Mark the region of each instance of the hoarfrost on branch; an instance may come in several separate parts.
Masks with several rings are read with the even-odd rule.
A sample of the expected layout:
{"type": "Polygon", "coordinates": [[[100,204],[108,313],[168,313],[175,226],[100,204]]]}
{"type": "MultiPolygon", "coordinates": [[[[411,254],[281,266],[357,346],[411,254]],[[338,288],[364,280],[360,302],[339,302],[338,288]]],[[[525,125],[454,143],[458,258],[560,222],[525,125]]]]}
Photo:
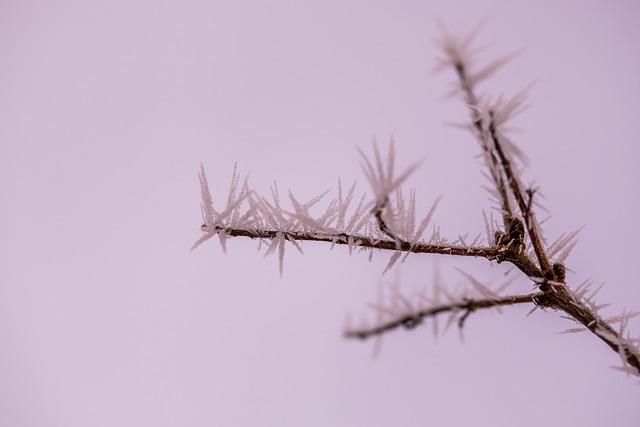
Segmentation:
{"type": "Polygon", "coordinates": [[[533,287],[533,292],[504,296],[504,291],[514,278],[497,287],[490,287],[466,272],[459,270],[469,286],[457,291],[448,290],[435,276],[432,294],[423,293],[410,298],[393,286],[387,302],[380,295],[378,303],[372,306],[376,313],[375,324],[346,329],[345,337],[363,339],[377,337],[400,328],[411,329],[432,318],[435,335],[439,334],[438,315],[449,314],[447,328],[456,320],[460,329],[474,311],[524,304],[532,305],[531,313],[538,308],[562,312],[562,316],[577,324],[562,333],[590,332],[618,354],[623,365],[616,368],[636,376],[640,375],[640,358],[639,339],[629,337],[629,321],[640,314],[636,311],[624,311],[620,314],[604,317],[599,312],[609,305],[596,303],[595,297],[599,289],[591,290],[593,282],[589,279],[572,289],[567,280],[565,262],[576,243],[580,228],[562,235],[549,245],[536,215],[541,211],[548,213],[539,203],[539,189],[523,184],[522,174],[529,161],[522,149],[509,137],[507,123],[526,109],[528,87],[511,98],[500,96],[493,100],[487,95],[478,95],[477,86],[514,58],[519,52],[506,55],[480,68],[471,60],[476,54],[473,43],[477,30],[460,39],[451,36],[443,26],[439,44],[444,54],[437,69],[452,69],[458,79],[450,94],[460,96],[468,108],[470,121],[459,126],[471,133],[479,145],[488,182],[485,188],[494,204],[492,213],[482,212],[486,229],[468,245],[468,233],[460,233],[454,241],[444,239],[432,221],[440,199],[436,199],[421,220],[417,221],[415,188],[405,192],[401,186],[419,166],[420,162],[409,165],[400,174],[396,174],[395,143],[391,138],[384,157],[375,141],[371,155],[358,148],[362,169],[373,193],[373,198],[362,195],[357,198],[355,182],[345,191],[339,179],[334,198],[327,199],[330,191],[322,192],[305,203],[288,191],[290,208],[283,207],[277,184],[272,184],[270,197],[263,197],[250,188],[247,175],[242,182],[235,166],[224,209],[218,212],[215,208],[203,164],[198,173],[201,191],[202,235],[193,245],[192,250],[217,235],[224,252],[228,238],[247,237],[258,240],[258,248],[266,247],[265,256],[277,253],[279,269],[282,275],[286,245],[292,245],[302,253],[302,242],[325,242],[331,246],[346,245],[349,253],[367,251],[370,259],[374,251],[390,251],[390,257],[383,273],[387,272],[410,254],[432,254],[479,257],[499,263],[510,263],[533,287]],[[487,240],[481,243],[483,233],[487,240]]]}

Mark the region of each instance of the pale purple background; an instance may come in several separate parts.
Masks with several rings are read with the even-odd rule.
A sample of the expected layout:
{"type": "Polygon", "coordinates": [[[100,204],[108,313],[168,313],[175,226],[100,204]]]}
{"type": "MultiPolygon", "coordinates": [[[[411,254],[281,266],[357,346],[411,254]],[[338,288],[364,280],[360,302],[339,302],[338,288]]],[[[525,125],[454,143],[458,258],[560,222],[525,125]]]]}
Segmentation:
{"type": "MultiPolygon", "coordinates": [[[[374,135],[383,143],[394,133],[402,165],[424,156],[422,167],[411,179],[424,210],[440,193],[445,195],[435,219],[446,236],[483,232],[482,210],[490,207],[475,156],[479,150],[469,135],[443,124],[468,118],[460,99],[445,99],[453,73],[434,74],[438,17],[456,33],[464,33],[488,18],[478,43],[487,47],[480,58],[489,60],[525,46],[526,50],[482,88],[512,95],[535,80],[528,111],[513,123],[523,130],[514,137],[532,158],[524,180],[541,186],[554,217],[545,225],[550,239],[587,223],[569,262],[571,284],[589,278],[606,283],[599,300],[614,303],[609,314],[640,307],[640,285],[637,280],[640,84],[640,10],[636,2],[432,1],[18,1],[4,0],[0,6],[0,426],[272,426],[577,425],[635,425],[638,419],[639,381],[609,368],[619,363],[616,355],[591,335],[556,335],[573,324],[552,313],[527,314],[527,307],[471,315],[462,343],[455,328],[435,342],[430,326],[386,336],[378,359],[372,359],[372,345],[341,339],[346,317],[360,319],[374,299],[388,253],[373,259],[306,243],[304,257],[289,249],[283,278],[279,278],[276,258],[264,258],[251,240],[232,240],[225,256],[215,240],[191,253],[187,249],[200,235],[199,191],[196,174],[200,160],[205,163],[216,202],[222,203],[235,161],[257,190],[266,192],[275,178],[283,191],[290,188],[305,199],[336,185],[338,176],[369,191],[359,169],[355,145],[368,149],[374,135]]],[[[436,265],[451,287],[464,282],[454,265],[496,284],[505,270],[482,261],[415,256],[398,270],[406,289],[428,287],[436,265]]],[[[513,292],[529,292],[531,284],[521,279],[512,285],[513,292]]]]}

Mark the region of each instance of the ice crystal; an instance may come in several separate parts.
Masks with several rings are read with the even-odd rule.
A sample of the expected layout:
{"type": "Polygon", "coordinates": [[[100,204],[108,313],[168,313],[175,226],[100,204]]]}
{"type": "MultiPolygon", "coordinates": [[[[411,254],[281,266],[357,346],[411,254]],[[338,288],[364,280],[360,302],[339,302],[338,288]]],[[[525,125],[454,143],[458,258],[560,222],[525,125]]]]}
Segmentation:
{"type": "Polygon", "coordinates": [[[388,201],[389,195],[399,187],[417,168],[421,162],[415,163],[404,170],[399,176],[395,177],[395,145],[393,137],[390,142],[386,162],[386,166],[378,149],[377,143],[374,141],[373,145],[374,153],[374,163],[358,148],[362,162],[362,168],[365,175],[370,184],[376,198],[376,205],[385,205],[388,201]]]}
{"type": "MultiPolygon", "coordinates": [[[[346,193],[339,179],[335,197],[327,199],[331,190],[327,190],[303,202],[289,190],[288,195],[289,209],[283,205],[278,185],[275,181],[270,187],[269,197],[262,196],[250,188],[247,175],[242,182],[236,165],[233,170],[224,210],[220,211],[215,209],[203,164],[198,173],[202,198],[201,207],[203,221],[202,228],[203,236],[193,244],[192,250],[213,237],[218,236],[222,249],[226,253],[228,237],[240,235],[257,238],[259,251],[266,242],[265,256],[278,252],[278,262],[281,272],[286,244],[293,244],[298,250],[302,251],[299,239],[329,241],[333,244],[346,244],[350,254],[356,249],[363,250],[360,246],[364,240],[376,242],[390,239],[388,231],[382,230],[373,213],[379,208],[381,216],[393,233],[398,233],[396,244],[401,239],[412,245],[420,241],[432,217],[440,198],[436,200],[425,217],[417,224],[415,190],[411,190],[407,199],[399,185],[417,168],[418,163],[411,165],[398,176],[395,172],[395,147],[392,139],[384,160],[375,142],[372,157],[368,157],[359,149],[364,170],[375,196],[375,201],[367,203],[366,194],[356,199],[355,193],[356,187],[355,181],[346,193]],[[395,191],[395,202],[393,206],[387,201],[395,191]]],[[[401,256],[393,253],[386,270],[391,268],[401,256]]],[[[371,257],[373,252],[367,248],[371,257]]]]}

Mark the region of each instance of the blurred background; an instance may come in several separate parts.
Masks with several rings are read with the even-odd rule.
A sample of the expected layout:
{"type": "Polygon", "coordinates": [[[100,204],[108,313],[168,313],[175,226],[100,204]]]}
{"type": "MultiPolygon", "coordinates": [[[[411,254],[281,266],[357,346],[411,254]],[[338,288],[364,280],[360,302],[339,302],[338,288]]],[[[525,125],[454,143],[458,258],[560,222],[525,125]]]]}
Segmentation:
{"type": "MultiPolygon", "coordinates": [[[[557,335],[574,324],[553,313],[515,307],[470,315],[461,338],[455,327],[436,338],[431,325],[386,335],[376,358],[373,343],[344,340],[345,324],[375,317],[368,304],[375,301],[378,290],[395,281],[409,294],[416,289],[430,290],[436,270],[451,289],[465,284],[455,265],[489,285],[502,283],[507,268],[479,260],[417,255],[381,278],[390,254],[360,255],[319,244],[303,244],[304,256],[289,246],[281,278],[276,257],[264,257],[253,240],[231,239],[225,256],[215,238],[191,253],[188,248],[200,237],[199,162],[204,162],[215,202],[222,207],[235,162],[256,191],[267,193],[275,180],[284,195],[289,188],[302,200],[358,179],[360,192],[371,194],[360,168],[356,146],[369,151],[374,136],[382,145],[395,136],[399,168],[423,157],[423,165],[406,183],[415,187],[423,212],[443,194],[435,219],[444,237],[484,233],[483,211],[490,211],[476,143],[469,134],[446,124],[466,122],[468,113],[461,99],[448,96],[456,76],[449,70],[437,73],[439,20],[461,37],[485,21],[477,40],[479,65],[524,47],[524,51],[480,88],[490,94],[511,96],[532,83],[528,110],[512,122],[514,139],[531,158],[522,180],[540,187],[552,216],[544,225],[549,240],[586,224],[567,263],[571,285],[589,279],[605,284],[597,300],[613,304],[604,314],[640,309],[640,288],[636,282],[638,227],[638,137],[640,54],[640,7],[634,1],[457,1],[149,1],[3,1],[0,5],[0,343],[0,426],[362,426],[485,425],[632,425],[637,421],[638,381],[609,367],[620,364],[616,354],[590,334],[557,335]]],[[[518,278],[508,292],[529,293],[532,284],[518,278]]]]}

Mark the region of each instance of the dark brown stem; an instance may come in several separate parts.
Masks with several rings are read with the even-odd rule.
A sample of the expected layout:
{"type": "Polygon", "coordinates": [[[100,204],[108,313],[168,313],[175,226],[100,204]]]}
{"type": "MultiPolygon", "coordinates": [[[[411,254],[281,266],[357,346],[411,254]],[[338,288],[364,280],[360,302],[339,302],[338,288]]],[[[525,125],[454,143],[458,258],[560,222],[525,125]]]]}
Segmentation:
{"type": "Polygon", "coordinates": [[[380,231],[392,239],[393,239],[396,244],[396,247],[399,251],[404,245],[406,246],[408,242],[405,242],[396,235],[393,232],[386,223],[386,222],[382,217],[383,211],[386,207],[388,203],[388,197],[383,202],[377,204],[372,212],[376,218],[380,231]]]}
{"type": "Polygon", "coordinates": [[[536,303],[538,297],[544,294],[540,292],[530,294],[504,297],[495,299],[482,299],[478,300],[468,299],[455,303],[439,305],[413,313],[403,315],[398,318],[371,328],[358,329],[350,330],[345,332],[345,337],[350,338],[365,339],[383,334],[392,330],[400,328],[411,329],[421,324],[423,320],[429,317],[434,317],[443,313],[465,311],[459,321],[459,326],[463,325],[464,319],[468,317],[471,312],[478,310],[502,306],[530,303],[536,303]]]}
{"type": "Polygon", "coordinates": [[[508,227],[510,221],[513,216],[512,209],[510,205],[508,191],[499,167],[499,161],[494,154],[484,129],[483,119],[480,113],[480,108],[471,83],[468,79],[465,65],[460,62],[455,64],[455,68],[460,82],[461,88],[465,95],[465,100],[470,108],[472,118],[472,122],[476,130],[478,138],[481,143],[482,148],[489,162],[489,172],[500,197],[504,226],[508,227]]]}
{"type": "Polygon", "coordinates": [[[489,129],[495,150],[500,159],[501,165],[513,194],[520,210],[524,218],[525,224],[537,258],[542,270],[549,279],[555,279],[555,275],[552,268],[545,251],[544,251],[534,217],[533,211],[527,202],[521,189],[510,160],[504,151],[498,135],[493,117],[493,112],[490,112],[491,120],[489,124],[489,129]]]}
{"type": "Polygon", "coordinates": [[[491,120],[488,127],[489,135],[484,131],[484,125],[477,100],[471,82],[468,80],[464,63],[455,63],[455,69],[458,75],[461,87],[465,95],[466,102],[470,105],[473,122],[484,150],[490,162],[489,171],[498,191],[502,208],[505,228],[509,227],[514,216],[509,203],[509,193],[504,179],[505,177],[523,215],[528,232],[541,269],[549,279],[555,279],[553,271],[547,256],[543,249],[532,211],[525,201],[509,159],[506,155],[499,140],[492,113],[490,113],[491,120]],[[503,171],[504,175],[498,172],[503,171]]]}
{"type": "Polygon", "coordinates": [[[248,237],[254,239],[274,239],[281,233],[287,240],[325,242],[334,244],[347,245],[352,244],[356,247],[361,248],[399,251],[417,253],[425,253],[485,258],[491,261],[495,260],[501,262],[506,260],[511,261],[513,257],[505,248],[499,246],[483,247],[471,247],[451,245],[420,243],[411,243],[403,241],[379,240],[370,237],[341,233],[337,234],[307,233],[291,231],[259,230],[252,230],[216,227],[215,231],[209,232],[212,236],[216,234],[224,234],[231,237],[248,237]]]}
{"type": "Polygon", "coordinates": [[[625,339],[605,321],[590,309],[583,303],[575,298],[563,283],[548,282],[550,290],[544,294],[549,306],[553,308],[564,312],[581,324],[598,337],[613,350],[622,356],[630,366],[634,367],[637,371],[636,375],[640,375],[640,354],[637,348],[630,343],[625,339]]]}
{"type": "MultiPolygon", "coordinates": [[[[506,244],[507,251],[501,254],[499,260],[511,262],[527,276],[539,285],[541,293],[537,294],[534,303],[562,311],[584,326],[622,356],[624,360],[640,374],[640,350],[616,331],[583,302],[577,299],[569,290],[565,283],[565,267],[561,264],[552,265],[543,247],[532,207],[534,190],[526,189],[527,200],[521,188],[509,157],[505,152],[497,130],[492,110],[489,114],[488,133],[486,130],[472,84],[467,77],[464,63],[457,61],[454,66],[459,79],[461,88],[465,95],[465,100],[471,108],[473,123],[488,160],[488,166],[501,200],[505,229],[508,229],[514,216],[509,203],[509,193],[504,181],[505,178],[522,214],[539,266],[535,266],[520,250],[512,247],[507,236],[500,235],[502,241],[496,241],[496,244],[506,244]],[[542,276],[536,276],[535,271],[541,272],[542,276]]],[[[459,320],[463,322],[472,310],[468,310],[459,320]]]]}

